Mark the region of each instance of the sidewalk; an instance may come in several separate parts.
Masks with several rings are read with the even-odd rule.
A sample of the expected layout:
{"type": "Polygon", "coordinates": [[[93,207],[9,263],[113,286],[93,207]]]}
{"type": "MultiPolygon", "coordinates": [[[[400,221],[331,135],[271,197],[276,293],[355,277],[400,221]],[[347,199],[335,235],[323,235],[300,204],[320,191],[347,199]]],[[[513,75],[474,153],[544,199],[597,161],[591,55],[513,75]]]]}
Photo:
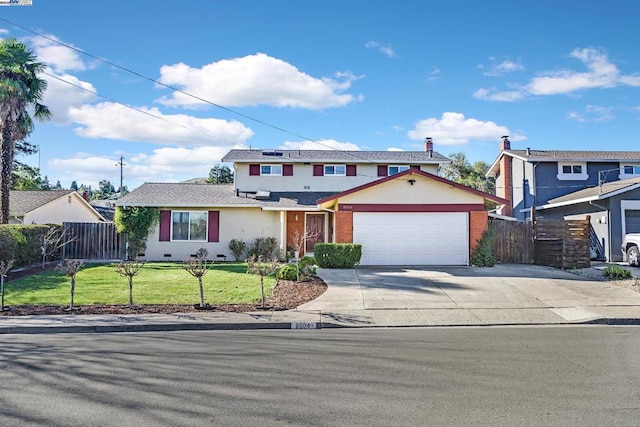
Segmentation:
{"type": "Polygon", "coordinates": [[[0,317],[0,334],[84,333],[201,330],[295,329],[315,329],[337,327],[401,327],[468,326],[592,324],[640,325],[640,293],[599,282],[585,281],[569,273],[537,267],[511,266],[497,266],[493,269],[474,270],[470,267],[434,268],[392,268],[345,270],[319,270],[318,274],[327,282],[329,289],[319,298],[293,310],[269,312],[217,312],[135,315],[93,315],[71,314],[59,316],[17,316],[0,317]]]}

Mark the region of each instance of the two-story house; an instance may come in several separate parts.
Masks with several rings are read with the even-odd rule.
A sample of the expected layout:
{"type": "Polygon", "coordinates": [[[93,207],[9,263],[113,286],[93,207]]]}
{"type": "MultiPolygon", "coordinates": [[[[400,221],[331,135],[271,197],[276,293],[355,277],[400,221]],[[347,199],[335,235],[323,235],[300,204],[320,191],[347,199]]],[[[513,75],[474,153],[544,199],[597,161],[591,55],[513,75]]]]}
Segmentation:
{"type": "Polygon", "coordinates": [[[509,201],[498,212],[523,220],[529,219],[533,206],[537,217],[552,218],[582,218],[590,214],[592,227],[592,248],[598,257],[613,261],[623,260],[620,245],[625,232],[640,232],[640,151],[588,151],[534,150],[529,148],[522,150],[513,150],[507,137],[503,137],[500,147],[500,154],[491,166],[486,176],[496,178],[496,195],[509,201]]]}
{"type": "Polygon", "coordinates": [[[317,242],[359,243],[363,245],[362,264],[443,264],[468,265],[470,252],[487,226],[487,210],[503,203],[502,199],[452,182],[437,176],[439,167],[450,160],[433,150],[432,142],[427,140],[423,151],[261,150],[232,150],[221,159],[234,165],[234,185],[170,183],[146,183],[119,200],[118,206],[152,206],[160,209],[160,222],[148,238],[145,258],[151,260],[184,260],[203,246],[212,254],[231,255],[228,246],[230,239],[241,239],[247,243],[257,237],[276,237],[283,250],[292,245],[294,236],[308,234],[303,251],[311,255],[317,242]]]}

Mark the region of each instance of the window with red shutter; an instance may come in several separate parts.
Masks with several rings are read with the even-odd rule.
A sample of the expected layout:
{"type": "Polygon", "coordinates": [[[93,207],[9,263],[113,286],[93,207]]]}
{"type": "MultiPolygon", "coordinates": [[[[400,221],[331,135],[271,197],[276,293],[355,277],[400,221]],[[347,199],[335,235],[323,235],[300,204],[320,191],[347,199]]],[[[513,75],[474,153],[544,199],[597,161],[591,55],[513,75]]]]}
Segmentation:
{"type": "Polygon", "coordinates": [[[249,172],[250,176],[259,176],[260,174],[260,165],[258,164],[250,164],[249,167],[249,172]]]}
{"type": "Polygon", "coordinates": [[[324,169],[323,165],[313,165],[313,176],[323,176],[324,174],[324,169]]]}
{"type": "Polygon", "coordinates": [[[357,174],[357,167],[354,163],[353,165],[347,165],[346,168],[346,176],[356,176],[357,174]]]}
{"type": "Polygon", "coordinates": [[[293,176],[293,165],[291,164],[284,164],[282,168],[282,175],[285,176],[293,176]]]}
{"type": "Polygon", "coordinates": [[[167,210],[160,210],[159,235],[159,241],[171,241],[171,211],[167,210]]]}
{"type": "Polygon", "coordinates": [[[388,174],[388,166],[386,165],[378,165],[377,170],[377,175],[380,176],[387,176],[388,174]]]}
{"type": "Polygon", "coordinates": [[[208,237],[207,242],[220,242],[219,235],[219,231],[220,211],[208,211],[208,237]]]}

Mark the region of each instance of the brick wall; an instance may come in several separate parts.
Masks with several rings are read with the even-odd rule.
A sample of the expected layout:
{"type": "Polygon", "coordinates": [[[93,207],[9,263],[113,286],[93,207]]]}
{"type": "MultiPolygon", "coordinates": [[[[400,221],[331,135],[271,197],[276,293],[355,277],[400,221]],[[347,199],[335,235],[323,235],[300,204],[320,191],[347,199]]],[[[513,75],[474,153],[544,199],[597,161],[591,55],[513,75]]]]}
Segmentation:
{"type": "Polygon", "coordinates": [[[496,183],[496,195],[505,199],[509,202],[503,206],[500,213],[504,215],[511,216],[512,214],[513,197],[512,178],[512,157],[504,154],[500,160],[500,175],[496,183]]]}
{"type": "Polygon", "coordinates": [[[335,214],[335,239],[336,243],[353,243],[353,213],[350,211],[336,211],[335,214]]]}
{"type": "Polygon", "coordinates": [[[470,253],[473,253],[478,241],[481,237],[483,232],[488,228],[488,213],[485,211],[470,211],[469,214],[469,245],[470,253]]]}

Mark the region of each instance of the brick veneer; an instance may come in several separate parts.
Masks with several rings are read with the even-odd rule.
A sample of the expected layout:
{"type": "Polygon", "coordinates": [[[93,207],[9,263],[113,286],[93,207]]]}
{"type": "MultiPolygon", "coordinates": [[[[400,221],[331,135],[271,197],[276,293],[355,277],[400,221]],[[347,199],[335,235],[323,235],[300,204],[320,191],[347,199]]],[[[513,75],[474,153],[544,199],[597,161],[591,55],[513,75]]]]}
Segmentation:
{"type": "Polygon", "coordinates": [[[496,195],[509,201],[503,207],[501,211],[503,215],[511,216],[512,214],[513,197],[512,178],[512,160],[511,156],[505,155],[503,154],[500,160],[500,174],[496,182],[496,195]]]}
{"type": "Polygon", "coordinates": [[[470,211],[469,214],[469,245],[470,253],[473,253],[478,241],[481,237],[483,232],[488,228],[488,213],[485,211],[470,211]]]}
{"type": "Polygon", "coordinates": [[[335,211],[335,239],[336,243],[353,243],[353,212],[349,211],[335,211]]]}

